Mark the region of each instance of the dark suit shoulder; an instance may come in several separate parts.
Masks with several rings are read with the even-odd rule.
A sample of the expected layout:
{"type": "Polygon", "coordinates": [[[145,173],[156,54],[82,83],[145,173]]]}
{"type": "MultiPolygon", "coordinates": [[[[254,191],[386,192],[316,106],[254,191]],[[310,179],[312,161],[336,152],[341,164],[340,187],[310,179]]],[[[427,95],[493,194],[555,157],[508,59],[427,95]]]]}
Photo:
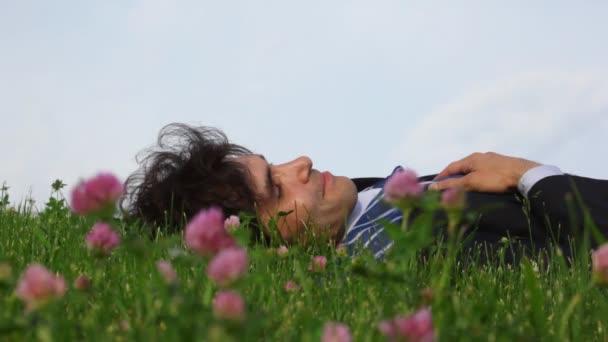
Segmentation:
{"type": "Polygon", "coordinates": [[[363,178],[353,178],[351,179],[354,183],[356,187],[358,192],[359,192],[365,189],[382,180],[383,180],[383,178],[373,177],[367,177],[363,178]]]}
{"type": "Polygon", "coordinates": [[[433,180],[437,175],[438,174],[435,174],[431,175],[426,175],[418,178],[418,179],[420,182],[433,180]]]}
{"type": "MultiPolygon", "coordinates": [[[[375,177],[363,177],[361,178],[352,178],[351,180],[354,182],[358,192],[359,192],[373,185],[378,182],[383,180],[385,178],[375,177]]],[[[420,182],[432,180],[436,175],[425,175],[427,176],[418,177],[420,182]]]]}

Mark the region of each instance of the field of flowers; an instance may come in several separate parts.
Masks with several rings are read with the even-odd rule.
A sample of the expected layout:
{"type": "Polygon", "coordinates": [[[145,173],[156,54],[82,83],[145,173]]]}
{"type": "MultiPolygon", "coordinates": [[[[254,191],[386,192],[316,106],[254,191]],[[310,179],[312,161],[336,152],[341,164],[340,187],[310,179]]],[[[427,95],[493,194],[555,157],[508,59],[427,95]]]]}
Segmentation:
{"type": "Polygon", "coordinates": [[[61,192],[64,186],[60,181],[54,182],[51,197],[40,211],[30,203],[11,204],[6,187],[0,193],[0,340],[15,341],[33,340],[52,341],[80,340],[95,341],[115,340],[296,341],[436,341],[466,340],[471,341],[540,341],[544,340],[605,341],[608,337],[608,292],[602,285],[608,281],[606,250],[602,248],[591,254],[584,240],[575,259],[567,260],[556,250],[509,265],[502,260],[510,248],[508,240],[491,261],[480,261],[481,248],[463,256],[459,231],[461,193],[426,193],[415,202],[403,196],[394,203],[407,212],[412,204],[426,209],[409,227],[386,225],[396,244],[385,261],[377,262],[365,253],[353,259],[322,241],[306,246],[284,246],[274,239],[269,245],[251,243],[247,217],[224,217],[221,210],[212,208],[201,212],[190,221],[183,234],[165,235],[159,227],[152,239],[149,228],[115,218],[115,201],[122,192],[122,185],[112,175],[102,174],[79,184],[71,193],[70,207],[61,192]],[[438,240],[430,231],[434,210],[446,210],[450,219],[445,239],[438,240]]]}

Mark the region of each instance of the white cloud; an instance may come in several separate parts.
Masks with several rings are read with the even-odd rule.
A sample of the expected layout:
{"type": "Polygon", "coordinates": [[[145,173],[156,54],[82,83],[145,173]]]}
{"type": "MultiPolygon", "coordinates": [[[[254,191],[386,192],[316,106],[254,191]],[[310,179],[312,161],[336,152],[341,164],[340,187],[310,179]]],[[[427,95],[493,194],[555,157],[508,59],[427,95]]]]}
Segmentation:
{"type": "Polygon", "coordinates": [[[566,170],[597,177],[608,176],[603,170],[608,169],[608,160],[601,160],[608,121],[608,69],[585,71],[537,71],[520,74],[508,79],[495,82],[439,107],[427,115],[404,134],[405,138],[390,158],[397,162],[405,160],[408,165],[425,173],[438,172],[450,162],[474,152],[493,151],[533,159],[541,162],[556,164],[566,170]],[[589,157],[581,159],[582,154],[589,157]],[[579,141],[586,141],[584,146],[579,141]],[[580,148],[576,152],[574,146],[580,148]]]}

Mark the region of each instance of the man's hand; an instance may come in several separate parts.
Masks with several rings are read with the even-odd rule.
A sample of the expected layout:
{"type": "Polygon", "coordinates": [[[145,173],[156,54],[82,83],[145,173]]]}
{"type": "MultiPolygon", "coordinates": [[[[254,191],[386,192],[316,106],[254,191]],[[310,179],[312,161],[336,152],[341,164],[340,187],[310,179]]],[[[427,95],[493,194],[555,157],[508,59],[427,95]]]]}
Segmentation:
{"type": "Polygon", "coordinates": [[[534,167],[541,164],[520,158],[509,157],[491,152],[486,153],[474,153],[465,158],[450,164],[442,171],[437,175],[435,179],[456,174],[465,174],[460,178],[454,178],[448,179],[432,184],[429,188],[435,190],[441,190],[454,187],[458,187],[463,188],[468,191],[501,193],[509,191],[517,187],[518,182],[525,172],[534,167]]]}

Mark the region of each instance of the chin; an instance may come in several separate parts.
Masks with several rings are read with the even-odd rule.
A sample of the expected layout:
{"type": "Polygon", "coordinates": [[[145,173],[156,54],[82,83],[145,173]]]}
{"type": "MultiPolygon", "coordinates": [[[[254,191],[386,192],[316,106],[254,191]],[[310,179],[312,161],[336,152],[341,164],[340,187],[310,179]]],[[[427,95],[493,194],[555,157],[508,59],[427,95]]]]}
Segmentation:
{"type": "Polygon", "coordinates": [[[356,202],[357,198],[357,193],[358,195],[357,189],[353,181],[349,178],[345,177],[340,177],[344,179],[343,192],[344,200],[346,204],[346,208],[348,211],[348,215],[352,211],[356,202]]]}

